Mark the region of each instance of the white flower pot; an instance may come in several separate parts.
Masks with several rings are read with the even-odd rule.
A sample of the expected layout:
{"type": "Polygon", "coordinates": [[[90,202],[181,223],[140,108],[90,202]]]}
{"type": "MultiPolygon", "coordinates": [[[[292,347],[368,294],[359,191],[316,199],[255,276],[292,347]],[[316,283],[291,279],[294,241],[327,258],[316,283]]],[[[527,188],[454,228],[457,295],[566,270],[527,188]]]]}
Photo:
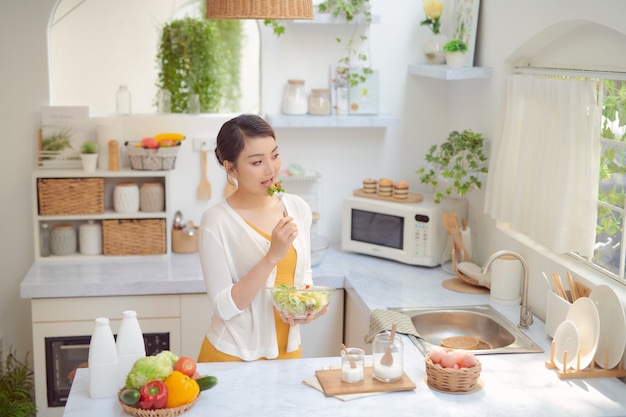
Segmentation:
{"type": "Polygon", "coordinates": [[[96,154],[81,154],[81,158],[83,169],[84,171],[91,172],[96,171],[97,164],[98,160],[98,155],[96,154]]]}
{"type": "Polygon", "coordinates": [[[463,67],[465,58],[465,53],[461,52],[447,52],[445,55],[446,63],[448,67],[453,68],[459,68],[463,67]]]}

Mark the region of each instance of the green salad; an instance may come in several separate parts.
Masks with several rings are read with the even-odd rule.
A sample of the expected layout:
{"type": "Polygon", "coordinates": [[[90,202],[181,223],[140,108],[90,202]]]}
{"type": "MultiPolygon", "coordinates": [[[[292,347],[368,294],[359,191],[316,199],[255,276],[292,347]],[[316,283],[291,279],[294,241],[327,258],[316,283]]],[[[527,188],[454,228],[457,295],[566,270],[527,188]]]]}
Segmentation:
{"type": "Polygon", "coordinates": [[[302,318],[318,312],[329,303],[330,293],[329,289],[316,290],[315,288],[307,289],[298,289],[294,286],[281,285],[280,287],[274,288],[273,295],[273,301],[275,306],[284,314],[298,318],[302,318]]]}

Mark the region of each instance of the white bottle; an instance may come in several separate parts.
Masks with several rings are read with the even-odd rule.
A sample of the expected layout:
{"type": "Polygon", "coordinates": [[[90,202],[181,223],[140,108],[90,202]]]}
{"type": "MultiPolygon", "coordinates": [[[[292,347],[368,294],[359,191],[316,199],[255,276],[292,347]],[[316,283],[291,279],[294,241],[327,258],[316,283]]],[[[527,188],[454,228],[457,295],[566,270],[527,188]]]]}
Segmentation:
{"type": "Polygon", "coordinates": [[[117,337],[116,345],[119,364],[119,373],[120,387],[124,385],[128,374],[136,360],[146,356],[145,346],[142,331],[139,324],[136,311],[129,310],[123,312],[123,317],[117,337]]]}
{"type": "Polygon", "coordinates": [[[115,340],[109,322],[109,318],[97,318],[95,321],[95,328],[91,338],[88,357],[89,379],[89,394],[91,398],[104,398],[115,397],[120,388],[118,375],[118,361],[115,340]]]}
{"type": "Polygon", "coordinates": [[[131,115],[131,95],[126,85],[120,85],[116,95],[116,110],[118,115],[131,115]]]}

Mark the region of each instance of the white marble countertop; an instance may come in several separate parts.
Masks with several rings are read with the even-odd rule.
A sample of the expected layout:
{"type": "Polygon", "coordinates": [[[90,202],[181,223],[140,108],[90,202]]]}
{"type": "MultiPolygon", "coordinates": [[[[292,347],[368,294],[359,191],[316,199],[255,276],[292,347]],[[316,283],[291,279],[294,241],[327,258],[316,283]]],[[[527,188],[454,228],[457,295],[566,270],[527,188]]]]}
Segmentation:
{"type": "MultiPolygon", "coordinates": [[[[338,357],[244,363],[226,363],[200,364],[200,372],[217,376],[220,381],[215,388],[202,394],[201,399],[185,416],[275,416],[302,415],[319,417],[326,416],[371,416],[390,415],[403,416],[423,414],[442,416],[545,416],[626,416],[626,384],[615,378],[560,380],[555,372],[544,367],[549,356],[550,339],[546,337],[544,324],[536,319],[527,334],[545,349],[545,353],[481,355],[483,389],[471,395],[454,395],[439,393],[428,388],[424,381],[425,369],[423,357],[409,340],[405,340],[405,370],[417,387],[414,391],[391,393],[346,401],[328,397],[301,382],[305,379],[313,377],[315,370],[338,364],[338,357]]],[[[161,294],[205,292],[197,255],[175,255],[161,259],[131,259],[117,262],[71,263],[35,263],[22,283],[21,294],[23,298],[73,297],[84,296],[161,294]]],[[[489,304],[489,295],[461,294],[444,289],[440,283],[451,277],[439,268],[419,268],[381,259],[331,250],[321,264],[314,268],[314,278],[318,284],[345,287],[366,312],[377,308],[489,304]]],[[[91,400],[87,393],[87,372],[79,369],[65,411],[64,417],[95,415],[105,417],[125,416],[115,399],[91,400]]],[[[519,306],[493,305],[515,324],[519,319],[519,306]]]]}

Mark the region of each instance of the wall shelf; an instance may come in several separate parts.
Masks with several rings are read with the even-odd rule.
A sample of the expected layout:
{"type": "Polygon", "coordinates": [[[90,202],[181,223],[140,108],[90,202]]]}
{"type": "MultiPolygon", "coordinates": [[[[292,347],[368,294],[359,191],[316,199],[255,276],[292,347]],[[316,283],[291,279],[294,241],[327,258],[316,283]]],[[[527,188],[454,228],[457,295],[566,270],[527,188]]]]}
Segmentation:
{"type": "Polygon", "coordinates": [[[293,116],[281,114],[266,114],[266,120],[275,128],[373,128],[384,128],[399,125],[399,119],[391,115],[343,115],[339,116],[335,115],[324,116],[312,115],[303,115],[293,116]]]}
{"type": "MultiPolygon", "coordinates": [[[[321,13],[315,12],[313,20],[293,20],[294,23],[299,24],[343,24],[347,23],[366,24],[365,18],[366,17],[362,14],[355,15],[351,22],[346,21],[345,17],[334,17],[332,13],[321,13]]],[[[380,15],[371,15],[371,24],[380,24],[380,15]]]]}
{"type": "Polygon", "coordinates": [[[447,65],[410,65],[408,70],[410,74],[418,76],[425,77],[447,80],[487,79],[490,79],[492,75],[492,69],[487,67],[465,67],[453,69],[448,67],[447,65]]]}

